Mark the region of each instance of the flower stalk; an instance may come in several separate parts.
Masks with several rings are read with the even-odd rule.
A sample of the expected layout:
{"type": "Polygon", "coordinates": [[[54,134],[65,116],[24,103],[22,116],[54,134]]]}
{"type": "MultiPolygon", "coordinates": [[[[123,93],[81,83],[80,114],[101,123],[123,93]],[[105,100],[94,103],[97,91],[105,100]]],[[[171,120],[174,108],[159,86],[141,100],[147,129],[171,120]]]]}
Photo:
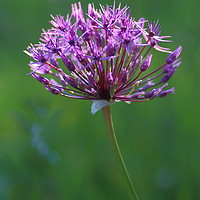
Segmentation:
{"type": "Polygon", "coordinates": [[[127,169],[121,153],[117,140],[114,129],[111,112],[110,110],[110,106],[106,106],[102,108],[104,119],[107,129],[111,144],[113,149],[114,155],[118,165],[120,171],[122,176],[123,176],[125,182],[126,182],[129,193],[131,200],[139,200],[138,196],[137,195],[133,184],[131,180],[127,169]]]}

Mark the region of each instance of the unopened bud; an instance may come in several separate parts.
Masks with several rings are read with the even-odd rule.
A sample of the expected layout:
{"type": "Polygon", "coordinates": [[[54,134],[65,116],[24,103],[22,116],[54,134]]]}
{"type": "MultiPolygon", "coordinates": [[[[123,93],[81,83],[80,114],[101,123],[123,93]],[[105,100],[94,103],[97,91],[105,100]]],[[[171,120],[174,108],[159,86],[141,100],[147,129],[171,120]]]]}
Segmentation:
{"type": "Polygon", "coordinates": [[[132,99],[138,99],[142,98],[142,96],[146,93],[143,91],[139,92],[138,92],[132,95],[131,98],[132,99]]]}
{"type": "Polygon", "coordinates": [[[150,54],[142,64],[140,68],[141,71],[146,71],[150,66],[152,58],[152,54],[150,54]]]}
{"type": "Polygon", "coordinates": [[[35,73],[30,74],[37,80],[43,84],[45,85],[49,85],[50,83],[48,79],[41,76],[35,73]]]}
{"type": "Polygon", "coordinates": [[[164,97],[169,94],[171,93],[175,93],[175,88],[173,86],[172,88],[161,92],[159,95],[159,97],[164,97]]]}
{"type": "Polygon", "coordinates": [[[108,46],[107,50],[108,52],[108,56],[114,56],[116,53],[116,45],[112,43],[109,43],[108,46]]]}
{"type": "Polygon", "coordinates": [[[111,85],[112,84],[114,79],[113,80],[112,72],[109,72],[107,75],[107,81],[108,85],[111,85]]]}
{"type": "Polygon", "coordinates": [[[162,77],[161,82],[164,83],[168,81],[174,73],[176,70],[175,69],[171,71],[166,74],[166,75],[162,77]]]}
{"type": "Polygon", "coordinates": [[[122,80],[121,78],[122,83],[123,83],[127,82],[128,78],[128,73],[127,69],[122,69],[122,80]]]}
{"type": "Polygon", "coordinates": [[[179,46],[176,50],[169,55],[166,60],[166,63],[170,64],[176,60],[179,56],[182,50],[182,46],[179,46]]]}
{"type": "Polygon", "coordinates": [[[167,82],[166,84],[165,84],[159,88],[155,89],[153,89],[149,92],[145,94],[145,97],[149,99],[152,99],[158,96],[160,96],[158,95],[162,92],[163,88],[164,88],[169,85],[168,84],[167,82]]]}
{"type": "Polygon", "coordinates": [[[62,55],[61,57],[63,61],[63,62],[65,65],[69,70],[70,71],[74,71],[75,70],[75,66],[71,60],[66,56],[62,55]]]}
{"type": "Polygon", "coordinates": [[[168,72],[172,71],[178,67],[181,63],[180,59],[176,59],[173,63],[166,65],[166,66],[163,70],[164,73],[170,73],[168,72]]]}
{"type": "Polygon", "coordinates": [[[51,58],[50,61],[51,64],[56,67],[58,66],[58,61],[55,59],[51,58]]]}
{"type": "Polygon", "coordinates": [[[45,90],[46,89],[52,93],[52,94],[56,95],[60,94],[60,90],[59,89],[48,86],[45,86],[45,90]]]}
{"type": "Polygon", "coordinates": [[[75,80],[71,77],[67,75],[63,76],[64,80],[70,85],[75,88],[77,88],[77,84],[75,80]]]}
{"type": "Polygon", "coordinates": [[[152,91],[145,93],[145,98],[151,99],[152,98],[156,95],[154,95],[156,90],[157,89],[153,89],[152,91]]]}

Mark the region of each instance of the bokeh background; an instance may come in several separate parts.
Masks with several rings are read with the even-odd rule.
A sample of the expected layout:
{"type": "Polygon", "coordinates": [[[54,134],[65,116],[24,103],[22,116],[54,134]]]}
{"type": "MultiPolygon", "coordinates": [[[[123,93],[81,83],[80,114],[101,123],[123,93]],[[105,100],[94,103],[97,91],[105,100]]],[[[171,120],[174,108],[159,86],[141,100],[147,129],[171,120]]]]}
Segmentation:
{"type": "MultiPolygon", "coordinates": [[[[64,15],[71,12],[71,4],[76,1],[54,0],[0,0],[0,7],[0,200],[20,200],[24,199],[35,200],[123,200],[129,199],[125,188],[115,163],[104,125],[101,111],[94,115],[90,114],[91,102],[72,100],[52,95],[42,88],[41,84],[25,74],[29,73],[28,65],[30,58],[22,52],[31,43],[37,43],[41,32],[42,28],[49,28],[50,14],[60,14],[64,15]]],[[[199,17],[199,1],[173,0],[137,0],[133,1],[127,0],[122,2],[122,5],[130,5],[133,17],[137,19],[142,16],[150,20],[160,20],[163,35],[172,35],[174,43],[171,43],[171,49],[175,49],[178,45],[182,45],[184,50],[181,56],[183,63],[170,82],[171,86],[175,86],[177,90],[176,95],[170,95],[165,98],[143,103],[133,103],[129,105],[124,103],[117,103],[112,106],[113,117],[120,146],[138,194],[141,200],[200,200],[200,122],[199,118],[200,108],[200,70],[199,57],[200,53],[199,36],[200,28],[199,17]]],[[[94,0],[94,4],[112,4],[113,1],[106,0],[102,2],[94,0]]],[[[90,0],[83,0],[82,5],[85,11],[90,0]]],[[[164,59],[166,55],[157,59],[164,59]]]]}

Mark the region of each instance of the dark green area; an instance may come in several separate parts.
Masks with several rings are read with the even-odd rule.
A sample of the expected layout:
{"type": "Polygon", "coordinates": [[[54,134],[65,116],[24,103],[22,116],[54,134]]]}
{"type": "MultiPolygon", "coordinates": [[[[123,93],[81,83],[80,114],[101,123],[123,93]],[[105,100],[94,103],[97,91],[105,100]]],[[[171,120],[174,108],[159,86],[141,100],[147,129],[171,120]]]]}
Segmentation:
{"type": "MultiPolygon", "coordinates": [[[[123,182],[116,167],[104,126],[101,111],[93,116],[90,113],[91,102],[72,100],[52,95],[43,89],[41,85],[30,77],[25,75],[30,72],[28,65],[30,58],[22,52],[31,43],[37,43],[42,28],[49,28],[50,14],[60,14],[64,15],[71,12],[71,4],[75,1],[53,0],[22,0],[18,1],[6,0],[0,0],[0,7],[0,154],[0,200],[7,200],[123,200],[129,199],[123,182]]],[[[160,20],[163,35],[172,35],[174,43],[170,44],[173,50],[179,45],[183,45],[182,61],[184,62],[170,81],[170,85],[176,87],[176,95],[170,95],[165,98],[143,103],[133,103],[129,105],[125,103],[117,103],[112,106],[113,115],[116,131],[123,155],[139,196],[141,200],[200,200],[200,124],[199,119],[200,105],[200,70],[199,61],[200,49],[199,40],[200,24],[198,20],[200,3],[196,0],[192,1],[180,0],[161,1],[155,0],[124,1],[122,5],[130,5],[133,17],[137,19],[142,16],[150,20],[160,20]]],[[[90,1],[86,0],[82,3],[85,10],[90,1]]],[[[104,0],[102,4],[112,4],[113,1],[104,0]]],[[[95,1],[96,6],[102,1],[95,1]]]]}

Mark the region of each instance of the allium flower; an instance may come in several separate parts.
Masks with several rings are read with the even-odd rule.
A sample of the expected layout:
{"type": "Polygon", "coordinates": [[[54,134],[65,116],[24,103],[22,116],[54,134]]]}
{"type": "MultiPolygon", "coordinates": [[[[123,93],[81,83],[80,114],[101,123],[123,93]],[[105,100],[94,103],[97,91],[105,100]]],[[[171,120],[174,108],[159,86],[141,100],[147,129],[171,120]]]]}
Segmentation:
{"type": "Polygon", "coordinates": [[[54,94],[76,99],[83,99],[93,101],[92,114],[102,107],[118,101],[133,102],[140,102],[149,100],[158,97],[166,96],[166,94],[173,93],[175,89],[169,89],[165,90],[168,81],[176,70],[180,63],[178,57],[182,50],[181,46],[177,48],[173,53],[170,49],[158,46],[159,42],[170,42],[164,39],[171,36],[160,36],[161,30],[158,22],[150,22],[141,17],[138,21],[133,19],[127,11],[128,7],[121,8],[121,5],[111,7],[107,5],[104,7],[100,4],[100,10],[95,9],[93,4],[88,4],[88,13],[84,15],[80,3],[72,5],[72,14],[66,17],[60,16],[52,17],[51,23],[53,27],[42,33],[39,44],[29,46],[26,53],[36,61],[29,63],[32,71],[30,74],[37,80],[44,84],[46,89],[54,94]],[[170,53],[165,62],[157,68],[152,64],[153,54],[149,54],[154,47],[158,51],[170,53]],[[44,78],[38,74],[51,75],[53,79],[44,78]]]}
{"type": "Polygon", "coordinates": [[[171,42],[166,39],[171,36],[162,36],[159,21],[153,22],[141,18],[137,21],[131,17],[127,6],[121,8],[121,4],[117,7],[115,3],[112,7],[106,5],[105,7],[101,5],[99,10],[95,9],[93,4],[88,4],[88,11],[85,16],[80,3],[76,4],[72,4],[72,14],[65,17],[58,15],[52,18],[50,22],[52,27],[41,34],[40,43],[35,45],[31,44],[25,52],[36,61],[30,62],[31,72],[28,74],[44,85],[44,88],[53,94],[76,99],[88,100],[93,101],[91,113],[93,114],[102,108],[106,125],[109,133],[113,149],[120,168],[129,189],[131,199],[139,200],[130,178],[121,154],[114,131],[109,105],[115,102],[122,101],[129,103],[132,102],[142,102],[151,100],[158,97],[164,97],[169,94],[175,92],[175,87],[167,88],[169,80],[181,63],[179,56],[182,50],[181,45],[174,51],[160,46],[160,42],[171,42]],[[168,54],[162,64],[156,67],[152,61],[157,58],[152,54],[155,50],[168,54]]]}

